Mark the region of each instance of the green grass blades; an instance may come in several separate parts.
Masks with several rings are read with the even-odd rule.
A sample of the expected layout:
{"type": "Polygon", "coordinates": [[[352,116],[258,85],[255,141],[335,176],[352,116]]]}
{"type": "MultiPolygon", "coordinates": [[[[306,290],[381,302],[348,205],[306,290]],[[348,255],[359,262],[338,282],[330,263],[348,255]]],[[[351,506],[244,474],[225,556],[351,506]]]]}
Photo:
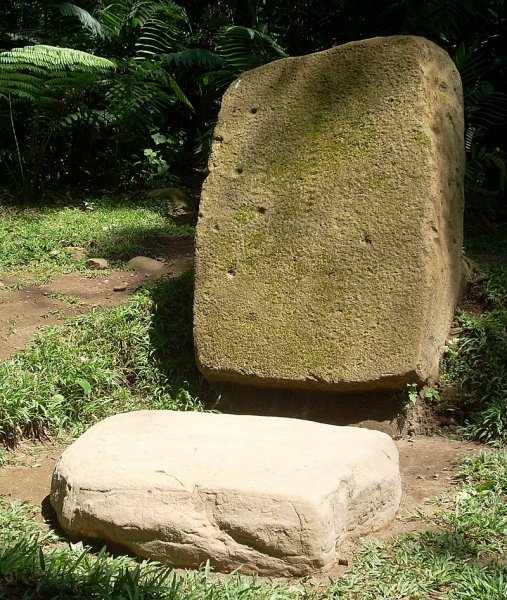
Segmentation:
{"type": "Polygon", "coordinates": [[[386,600],[426,600],[430,598],[442,600],[504,600],[507,593],[507,568],[496,562],[487,564],[471,558],[461,539],[449,534],[428,533],[409,535],[391,542],[379,542],[363,544],[355,558],[356,563],[352,574],[347,577],[332,584],[328,598],[339,599],[386,600]]]}
{"type": "Polygon", "coordinates": [[[212,577],[208,563],[201,571],[175,574],[169,566],[122,556],[113,558],[104,548],[97,553],[79,544],[71,546],[58,540],[56,534],[43,532],[41,528],[33,519],[32,509],[25,503],[8,502],[0,498],[0,599],[10,600],[25,598],[35,600],[59,599],[120,600],[229,600],[237,598],[245,600],[286,600],[296,597],[285,584],[261,583],[254,578],[248,578],[235,574],[225,579],[212,577]]]}
{"type": "Polygon", "coordinates": [[[431,598],[442,600],[502,600],[507,598],[507,567],[505,563],[507,548],[507,452],[487,453],[465,460],[459,475],[462,487],[450,498],[442,498],[440,508],[430,519],[431,530],[396,538],[393,542],[371,542],[361,544],[352,572],[343,579],[332,584],[329,591],[331,598],[358,598],[366,600],[424,600],[431,598]]]}
{"type": "Polygon", "coordinates": [[[192,334],[192,308],[193,274],[189,272],[174,280],[165,279],[140,291],[126,303],[116,308],[101,312],[94,312],[69,320],[64,327],[43,329],[28,348],[0,365],[0,440],[11,446],[24,437],[42,437],[66,430],[76,434],[100,419],[119,412],[142,409],[201,409],[202,405],[196,396],[206,389],[195,364],[192,334]]]}
{"type": "Polygon", "coordinates": [[[460,432],[466,437],[494,446],[507,445],[507,268],[503,266],[494,266],[486,271],[480,284],[480,292],[483,304],[488,308],[481,314],[477,314],[461,311],[456,318],[461,331],[445,351],[440,385],[453,384],[460,386],[462,391],[459,398],[461,406],[456,406],[468,415],[460,432]]]}
{"type": "Polygon", "coordinates": [[[71,206],[42,206],[34,209],[0,206],[0,277],[16,274],[22,282],[42,282],[55,275],[86,269],[86,257],[101,257],[107,259],[112,266],[122,266],[123,262],[137,255],[150,253],[142,243],[145,237],[160,234],[189,234],[189,228],[172,225],[164,215],[164,208],[159,201],[135,197],[105,197],[71,206]],[[76,258],[74,248],[83,249],[76,258]]]}

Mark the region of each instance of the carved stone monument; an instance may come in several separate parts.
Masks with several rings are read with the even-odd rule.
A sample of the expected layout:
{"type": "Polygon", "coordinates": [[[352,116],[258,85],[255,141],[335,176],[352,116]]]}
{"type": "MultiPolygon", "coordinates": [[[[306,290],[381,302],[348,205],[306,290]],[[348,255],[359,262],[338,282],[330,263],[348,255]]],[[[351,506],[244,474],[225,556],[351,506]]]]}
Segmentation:
{"type": "Polygon", "coordinates": [[[312,55],[280,60],[243,74],[226,92],[215,131],[208,177],[203,187],[196,241],[195,339],[199,366],[209,380],[224,383],[341,392],[402,389],[408,383],[421,383],[437,375],[439,362],[460,292],[464,161],[462,92],[459,74],[446,51],[420,37],[400,36],[354,42],[312,55]]]}

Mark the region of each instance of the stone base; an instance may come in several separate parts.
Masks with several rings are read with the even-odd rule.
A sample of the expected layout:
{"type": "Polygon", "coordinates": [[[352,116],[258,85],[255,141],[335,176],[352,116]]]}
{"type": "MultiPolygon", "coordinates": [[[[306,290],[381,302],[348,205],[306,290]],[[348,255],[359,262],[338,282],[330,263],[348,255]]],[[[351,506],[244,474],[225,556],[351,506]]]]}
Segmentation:
{"type": "Polygon", "coordinates": [[[142,556],[178,566],[197,567],[208,559],[216,569],[226,571],[243,566],[243,571],[275,575],[301,575],[329,567],[335,559],[335,548],[347,538],[386,526],[394,517],[400,501],[401,489],[397,449],[390,437],[380,432],[357,428],[327,425],[295,419],[165,411],[142,411],[117,415],[104,420],[90,429],[65,451],[56,465],[52,481],[51,502],[65,531],[74,537],[98,538],[117,543],[142,556]]]}

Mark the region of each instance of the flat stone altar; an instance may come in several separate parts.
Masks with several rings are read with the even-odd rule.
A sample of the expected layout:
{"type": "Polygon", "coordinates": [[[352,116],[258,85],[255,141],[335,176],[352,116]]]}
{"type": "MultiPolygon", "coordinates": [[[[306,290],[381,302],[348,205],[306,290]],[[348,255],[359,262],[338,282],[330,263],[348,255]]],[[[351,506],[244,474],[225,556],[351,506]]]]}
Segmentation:
{"type": "Polygon", "coordinates": [[[97,538],[118,543],[141,556],[183,567],[197,567],[207,560],[218,570],[228,571],[241,566],[244,572],[278,575],[300,575],[325,569],[334,563],[336,549],[345,539],[383,527],[393,520],[401,498],[398,452],[391,438],[383,433],[358,428],[333,426],[295,419],[165,411],[142,411],[112,416],[95,425],[64,451],[55,468],[51,490],[51,501],[63,529],[74,538],[97,538]]]}

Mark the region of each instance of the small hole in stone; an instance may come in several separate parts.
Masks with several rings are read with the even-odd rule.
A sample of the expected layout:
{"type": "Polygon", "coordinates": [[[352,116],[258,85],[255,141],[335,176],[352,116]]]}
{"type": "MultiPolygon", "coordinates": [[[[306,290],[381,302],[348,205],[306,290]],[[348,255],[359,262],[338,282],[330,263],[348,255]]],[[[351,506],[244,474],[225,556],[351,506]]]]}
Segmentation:
{"type": "Polygon", "coordinates": [[[252,113],[250,114],[256,114],[258,109],[256,108],[251,108],[250,112],[252,113]]]}
{"type": "Polygon", "coordinates": [[[243,173],[243,169],[242,167],[238,167],[237,166],[236,171],[238,174],[242,174],[243,173]]]}

